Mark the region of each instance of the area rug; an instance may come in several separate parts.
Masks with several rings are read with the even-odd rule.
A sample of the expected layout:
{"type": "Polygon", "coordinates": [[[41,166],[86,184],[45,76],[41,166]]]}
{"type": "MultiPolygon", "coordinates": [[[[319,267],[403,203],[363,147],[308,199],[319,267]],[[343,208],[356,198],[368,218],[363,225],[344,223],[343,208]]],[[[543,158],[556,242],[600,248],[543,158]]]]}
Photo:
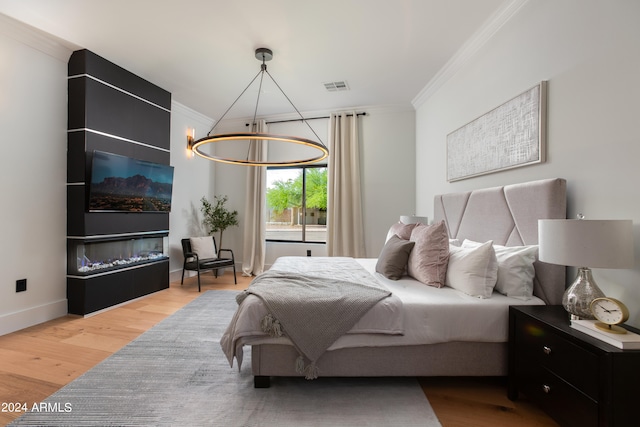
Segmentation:
{"type": "Polygon", "coordinates": [[[230,367],[220,348],[219,341],[236,308],[235,291],[208,291],[155,326],[98,365],[51,396],[41,404],[43,411],[27,413],[13,422],[13,426],[31,425],[64,426],[290,426],[441,426],[416,380],[412,378],[367,378],[357,379],[325,378],[309,381],[299,378],[280,378],[273,380],[270,389],[254,389],[250,367],[250,353],[245,354],[245,363],[241,371],[230,367]]]}

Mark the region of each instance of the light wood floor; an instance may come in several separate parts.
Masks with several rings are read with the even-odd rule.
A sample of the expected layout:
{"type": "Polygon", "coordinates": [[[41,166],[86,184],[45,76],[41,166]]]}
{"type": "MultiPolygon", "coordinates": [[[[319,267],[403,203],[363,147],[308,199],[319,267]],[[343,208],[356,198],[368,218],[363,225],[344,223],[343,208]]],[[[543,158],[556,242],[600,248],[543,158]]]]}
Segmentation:
{"type": "MultiPolygon", "coordinates": [[[[0,337],[0,404],[14,402],[27,403],[28,407],[41,401],[115,352],[160,321],[199,296],[195,278],[185,279],[185,284],[171,283],[170,288],[122,306],[86,318],[64,317],[0,337]]],[[[525,401],[512,402],[506,398],[506,387],[504,379],[488,378],[420,378],[422,387],[443,426],[492,426],[557,426],[546,415],[525,401]]],[[[238,275],[238,285],[234,286],[232,276],[228,273],[216,279],[209,273],[203,276],[203,291],[213,289],[245,289],[250,280],[238,275]]],[[[5,425],[21,414],[0,411],[0,425],[5,425]]]]}

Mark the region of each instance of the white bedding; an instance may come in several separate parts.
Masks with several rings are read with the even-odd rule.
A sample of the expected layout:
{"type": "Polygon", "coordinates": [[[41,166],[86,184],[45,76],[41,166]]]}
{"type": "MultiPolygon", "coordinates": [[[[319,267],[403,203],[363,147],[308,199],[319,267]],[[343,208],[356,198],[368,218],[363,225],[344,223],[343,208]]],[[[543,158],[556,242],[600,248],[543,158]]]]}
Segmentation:
{"type": "MultiPolygon", "coordinates": [[[[390,280],[375,272],[376,259],[356,259],[358,263],[374,276],[392,292],[393,298],[385,299],[364,316],[349,333],[338,339],[328,350],[352,347],[374,347],[416,345],[455,341],[486,342],[506,342],[508,337],[508,306],[513,305],[544,305],[543,301],[536,297],[525,301],[494,292],[490,298],[482,299],[472,297],[452,288],[436,288],[425,285],[407,276],[397,281],[390,280]],[[397,297],[401,302],[400,306],[394,301],[397,297]],[[401,315],[397,312],[401,306],[401,315]]],[[[260,299],[249,295],[242,304],[220,342],[231,364],[235,354],[239,366],[242,362],[242,346],[262,344],[291,344],[287,337],[271,338],[260,330],[260,321],[268,313],[260,299]]],[[[278,259],[272,268],[309,274],[314,269],[321,271],[327,268],[331,258],[284,257],[278,259]]]]}
{"type": "Polygon", "coordinates": [[[405,334],[401,336],[381,336],[356,334],[343,336],[331,346],[330,350],[341,348],[366,346],[368,347],[429,344],[443,342],[460,341],[483,342],[506,342],[508,338],[508,306],[513,305],[544,305],[543,301],[536,297],[526,300],[511,298],[494,291],[491,298],[482,299],[473,297],[449,287],[437,288],[425,285],[407,276],[397,281],[390,280],[375,272],[376,259],[356,259],[359,263],[374,275],[403,301],[405,334]]]}

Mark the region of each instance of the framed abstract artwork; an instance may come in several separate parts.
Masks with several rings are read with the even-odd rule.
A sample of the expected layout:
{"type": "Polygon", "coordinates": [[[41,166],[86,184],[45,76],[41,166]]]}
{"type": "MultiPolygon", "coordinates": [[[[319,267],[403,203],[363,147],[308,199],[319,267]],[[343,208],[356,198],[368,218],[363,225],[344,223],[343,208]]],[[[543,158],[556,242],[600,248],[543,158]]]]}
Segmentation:
{"type": "Polygon", "coordinates": [[[545,161],[546,135],[546,113],[547,81],[542,82],[447,135],[447,180],[450,182],[545,161]]]}

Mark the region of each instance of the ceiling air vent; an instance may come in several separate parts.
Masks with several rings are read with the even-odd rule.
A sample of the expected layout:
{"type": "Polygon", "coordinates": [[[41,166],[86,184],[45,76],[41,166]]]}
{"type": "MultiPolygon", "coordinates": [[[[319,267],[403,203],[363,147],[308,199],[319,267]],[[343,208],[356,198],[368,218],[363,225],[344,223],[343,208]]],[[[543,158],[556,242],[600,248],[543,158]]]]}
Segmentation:
{"type": "Polygon", "coordinates": [[[327,82],[323,83],[325,87],[328,92],[345,91],[350,90],[346,81],[336,81],[334,82],[327,82]]]}

